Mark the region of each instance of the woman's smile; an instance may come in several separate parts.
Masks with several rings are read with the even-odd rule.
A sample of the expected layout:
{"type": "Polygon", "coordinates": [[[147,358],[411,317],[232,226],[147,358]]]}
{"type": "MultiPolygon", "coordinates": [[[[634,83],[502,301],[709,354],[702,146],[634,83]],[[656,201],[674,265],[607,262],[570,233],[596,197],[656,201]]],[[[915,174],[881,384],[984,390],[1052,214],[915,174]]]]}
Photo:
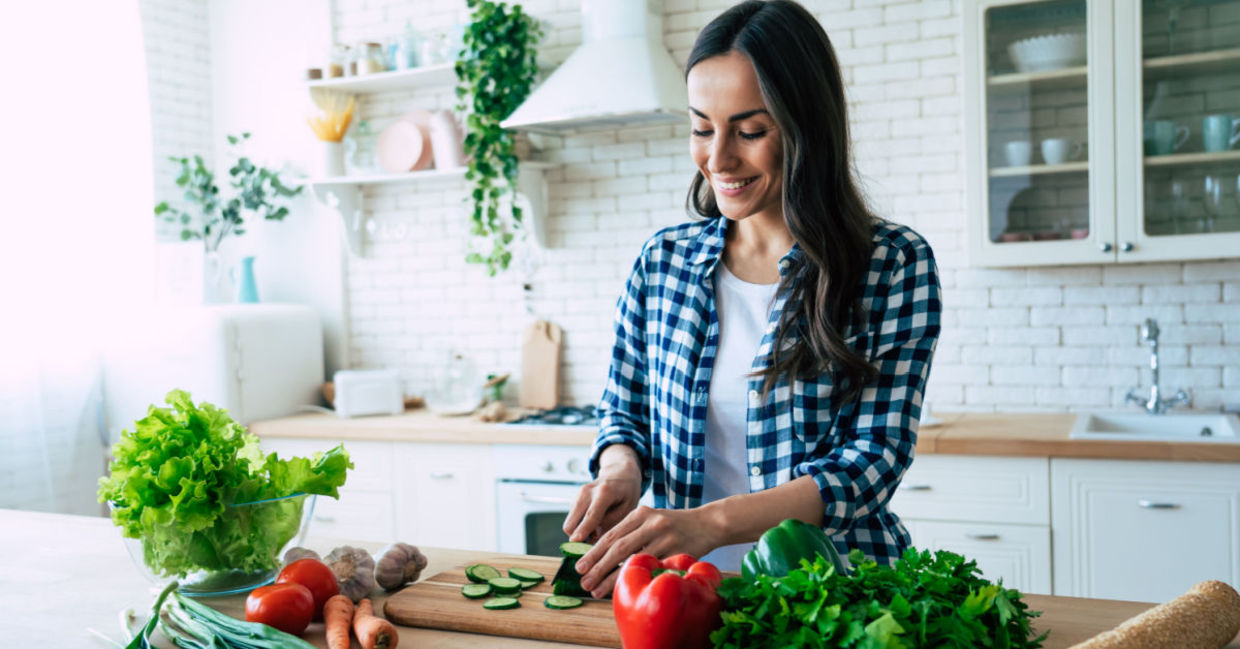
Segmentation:
{"type": "Polygon", "coordinates": [[[758,178],[758,175],[753,177],[736,180],[727,180],[719,178],[713,179],[713,184],[716,192],[728,197],[733,197],[738,196],[745,192],[758,178]]]}

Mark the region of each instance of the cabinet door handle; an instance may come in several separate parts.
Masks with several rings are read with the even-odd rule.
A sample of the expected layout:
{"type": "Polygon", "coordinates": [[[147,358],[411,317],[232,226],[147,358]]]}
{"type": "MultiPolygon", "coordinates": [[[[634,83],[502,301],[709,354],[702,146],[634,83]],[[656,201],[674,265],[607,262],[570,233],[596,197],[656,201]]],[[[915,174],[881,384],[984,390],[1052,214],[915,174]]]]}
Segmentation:
{"type": "Polygon", "coordinates": [[[454,477],[454,473],[450,472],[432,472],[429,474],[432,479],[439,480],[450,479],[454,477]]]}
{"type": "Polygon", "coordinates": [[[1104,242],[1099,244],[1099,248],[1100,252],[1104,253],[1108,253],[1112,251],[1113,247],[1112,243],[1108,242],[1104,242]]]}
{"type": "Polygon", "coordinates": [[[1179,509],[1181,505],[1177,503],[1161,502],[1155,502],[1143,499],[1138,501],[1138,505],[1143,508],[1150,509],[1179,509]]]}
{"type": "Polygon", "coordinates": [[[908,491],[930,491],[932,488],[932,486],[928,484],[911,484],[902,486],[901,489],[908,491]]]}
{"type": "Polygon", "coordinates": [[[1123,242],[1120,247],[1121,252],[1131,252],[1135,247],[1132,242],[1123,242]]]}
{"type": "Polygon", "coordinates": [[[972,540],[980,540],[987,541],[998,540],[1000,539],[1000,535],[996,533],[966,533],[965,537],[972,540]]]}
{"type": "Polygon", "coordinates": [[[566,498],[531,495],[522,490],[519,495],[521,499],[528,502],[544,504],[565,505],[573,505],[573,500],[566,498]]]}

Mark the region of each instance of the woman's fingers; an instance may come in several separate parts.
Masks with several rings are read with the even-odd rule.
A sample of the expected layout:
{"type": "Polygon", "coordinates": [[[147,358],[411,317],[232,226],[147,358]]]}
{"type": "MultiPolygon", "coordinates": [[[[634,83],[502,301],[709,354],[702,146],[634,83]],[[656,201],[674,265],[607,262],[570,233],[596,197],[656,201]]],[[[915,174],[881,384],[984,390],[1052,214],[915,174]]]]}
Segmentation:
{"type": "Polygon", "coordinates": [[[578,571],[582,576],[581,585],[588,590],[601,591],[600,587],[608,574],[626,559],[645,545],[652,533],[646,524],[655,510],[642,507],[633,511],[616,525],[602,535],[591,550],[579,560],[576,566],[578,571]]]}
{"type": "Polygon", "coordinates": [[[593,484],[585,484],[579,491],[573,505],[566,517],[562,528],[565,534],[569,536],[571,541],[592,499],[592,494],[593,484]]]}

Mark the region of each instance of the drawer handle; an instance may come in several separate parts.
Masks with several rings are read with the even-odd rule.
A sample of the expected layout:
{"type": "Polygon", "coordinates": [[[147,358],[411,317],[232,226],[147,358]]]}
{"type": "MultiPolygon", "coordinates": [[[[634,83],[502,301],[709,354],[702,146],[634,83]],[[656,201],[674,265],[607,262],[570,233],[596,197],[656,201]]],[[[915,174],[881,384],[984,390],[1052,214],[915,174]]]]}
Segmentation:
{"type": "Polygon", "coordinates": [[[995,533],[965,533],[966,538],[973,540],[991,541],[1000,539],[1000,535],[995,533]]]}
{"type": "Polygon", "coordinates": [[[930,491],[932,488],[932,486],[928,484],[910,484],[902,487],[903,490],[910,491],[930,491]]]}
{"type": "Polygon", "coordinates": [[[431,478],[436,480],[451,479],[454,477],[454,473],[450,472],[432,472],[429,474],[431,478]]]}
{"type": "Polygon", "coordinates": [[[327,523],[332,523],[336,521],[336,519],[334,516],[314,515],[313,518],[316,521],[327,523]]]}
{"type": "Polygon", "coordinates": [[[519,495],[521,499],[528,502],[544,504],[567,505],[572,506],[573,500],[566,498],[531,495],[522,490],[519,495]]]}
{"type": "Polygon", "coordinates": [[[1138,501],[1138,505],[1143,508],[1150,509],[1179,509],[1180,505],[1177,503],[1159,502],[1155,502],[1143,499],[1138,501]]]}

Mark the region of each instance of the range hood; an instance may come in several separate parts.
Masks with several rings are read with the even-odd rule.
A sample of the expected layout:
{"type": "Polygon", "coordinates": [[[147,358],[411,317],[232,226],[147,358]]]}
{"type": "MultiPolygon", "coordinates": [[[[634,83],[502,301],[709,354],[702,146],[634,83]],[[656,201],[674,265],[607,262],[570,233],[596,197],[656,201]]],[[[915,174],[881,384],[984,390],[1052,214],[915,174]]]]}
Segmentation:
{"type": "Polygon", "coordinates": [[[662,44],[663,0],[582,0],[582,44],[501,124],[504,128],[555,135],[635,125],[641,126],[684,122],[687,118],[687,92],[682,71],[662,44]]]}

